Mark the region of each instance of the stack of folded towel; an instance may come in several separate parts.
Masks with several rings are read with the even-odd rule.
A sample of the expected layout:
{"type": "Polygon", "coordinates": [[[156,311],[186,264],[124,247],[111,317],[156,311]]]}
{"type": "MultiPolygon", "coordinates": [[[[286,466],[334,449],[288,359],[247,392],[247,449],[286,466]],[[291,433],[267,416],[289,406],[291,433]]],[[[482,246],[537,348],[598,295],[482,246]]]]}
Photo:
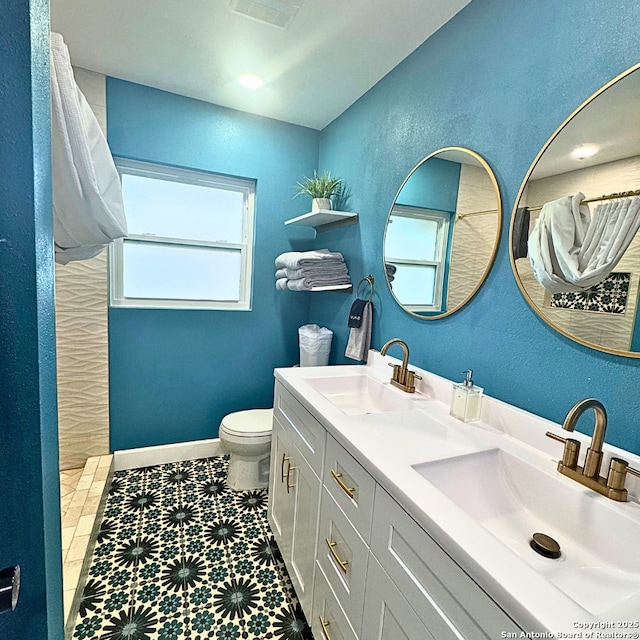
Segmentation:
{"type": "Polygon", "coordinates": [[[299,252],[290,252],[284,253],[277,257],[275,262],[276,268],[276,289],[282,290],[286,289],[300,291],[321,288],[329,288],[341,285],[350,285],[351,283],[347,268],[341,253],[337,252],[331,252],[325,249],[315,251],[299,252]]]}

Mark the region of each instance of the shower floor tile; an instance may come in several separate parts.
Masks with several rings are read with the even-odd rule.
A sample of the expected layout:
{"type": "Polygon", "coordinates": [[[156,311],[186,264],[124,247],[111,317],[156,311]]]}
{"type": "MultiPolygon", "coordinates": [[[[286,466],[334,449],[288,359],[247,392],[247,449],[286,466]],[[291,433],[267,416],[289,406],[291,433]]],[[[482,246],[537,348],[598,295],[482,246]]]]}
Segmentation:
{"type": "Polygon", "coordinates": [[[235,492],[226,486],[227,456],[154,466],[114,473],[73,629],[74,640],[313,640],[267,522],[267,490],[235,492]]]}

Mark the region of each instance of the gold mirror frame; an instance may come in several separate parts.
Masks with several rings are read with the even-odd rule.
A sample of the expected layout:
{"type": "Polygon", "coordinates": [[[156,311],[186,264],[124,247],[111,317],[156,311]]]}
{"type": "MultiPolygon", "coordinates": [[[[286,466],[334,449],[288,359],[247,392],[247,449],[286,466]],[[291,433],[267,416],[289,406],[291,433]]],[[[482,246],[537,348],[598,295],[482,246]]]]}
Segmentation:
{"type": "Polygon", "coordinates": [[[495,261],[500,241],[503,215],[501,193],[494,172],[484,158],[476,152],[464,147],[451,146],[438,149],[425,157],[413,167],[402,183],[395,196],[387,217],[383,239],[383,249],[382,253],[383,271],[389,290],[395,301],[405,312],[421,320],[439,320],[456,312],[466,305],[474,297],[485,281],[495,261]],[[497,217],[496,232],[492,251],[485,268],[472,291],[459,303],[453,308],[441,313],[434,312],[428,316],[418,314],[407,308],[396,296],[386,274],[385,248],[389,221],[400,194],[406,184],[418,168],[430,159],[445,152],[457,152],[467,154],[476,160],[486,171],[494,190],[496,201],[496,213],[497,217]]]}
{"type": "Polygon", "coordinates": [[[519,275],[513,252],[513,240],[515,216],[525,189],[534,170],[545,152],[572,119],[608,89],[634,72],[640,69],[640,63],[637,63],[611,80],[588,98],[569,115],[554,132],[540,150],[528,170],[522,182],[513,207],[511,215],[509,239],[509,252],[512,270],[517,284],[523,296],[533,311],[547,324],[563,336],[582,345],[601,352],[632,358],[640,358],[640,352],[625,351],[607,347],[589,342],[577,336],[572,335],[568,331],[551,320],[542,312],[526,290],[519,275]]]}

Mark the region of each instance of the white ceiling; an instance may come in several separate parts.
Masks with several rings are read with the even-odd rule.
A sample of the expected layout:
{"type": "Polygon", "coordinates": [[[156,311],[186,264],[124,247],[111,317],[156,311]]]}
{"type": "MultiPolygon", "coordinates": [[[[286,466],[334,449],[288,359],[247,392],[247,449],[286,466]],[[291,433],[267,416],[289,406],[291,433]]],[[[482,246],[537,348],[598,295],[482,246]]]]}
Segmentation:
{"type": "Polygon", "coordinates": [[[598,96],[578,113],[571,120],[556,137],[540,159],[531,177],[533,180],[640,155],[640,111],[637,106],[640,102],[640,71],[635,71],[614,84],[598,96]],[[577,160],[571,156],[571,151],[577,147],[588,144],[597,145],[598,153],[589,159],[577,160]]]}
{"type": "Polygon", "coordinates": [[[286,29],[256,21],[231,11],[228,0],[51,0],[51,30],[62,33],[70,51],[73,64],[91,70],[240,110],[319,129],[331,122],[471,0],[257,0],[271,6],[302,5],[286,29]],[[254,73],[264,78],[265,86],[257,91],[246,90],[235,81],[240,73],[254,73]]]}

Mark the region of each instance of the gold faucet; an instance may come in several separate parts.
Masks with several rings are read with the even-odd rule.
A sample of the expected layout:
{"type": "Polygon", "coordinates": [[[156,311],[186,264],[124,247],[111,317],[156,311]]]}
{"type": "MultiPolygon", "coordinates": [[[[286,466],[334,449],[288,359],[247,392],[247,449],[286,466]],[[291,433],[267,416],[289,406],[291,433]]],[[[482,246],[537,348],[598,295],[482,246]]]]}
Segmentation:
{"type": "Polygon", "coordinates": [[[388,348],[394,344],[399,344],[402,348],[404,353],[402,365],[394,365],[390,363],[389,366],[393,366],[393,373],[390,383],[408,393],[415,393],[415,379],[423,379],[413,371],[408,370],[409,348],[405,342],[398,338],[394,338],[384,344],[380,351],[381,356],[386,355],[388,348]]]}
{"type": "Polygon", "coordinates": [[[578,420],[585,411],[593,408],[595,415],[595,424],[591,444],[587,451],[583,468],[577,465],[580,449],[580,442],[572,438],[563,438],[551,432],[546,432],[547,436],[565,444],[562,460],[558,462],[558,471],[562,474],[599,493],[611,499],[618,501],[626,501],[628,494],[625,484],[627,472],[640,477],[640,471],[629,467],[627,462],[619,458],[611,458],[607,479],[600,476],[603,454],[602,450],[607,424],[607,413],[602,403],[595,399],[589,398],[576,403],[567,415],[562,426],[565,431],[573,432],[578,420]]]}

